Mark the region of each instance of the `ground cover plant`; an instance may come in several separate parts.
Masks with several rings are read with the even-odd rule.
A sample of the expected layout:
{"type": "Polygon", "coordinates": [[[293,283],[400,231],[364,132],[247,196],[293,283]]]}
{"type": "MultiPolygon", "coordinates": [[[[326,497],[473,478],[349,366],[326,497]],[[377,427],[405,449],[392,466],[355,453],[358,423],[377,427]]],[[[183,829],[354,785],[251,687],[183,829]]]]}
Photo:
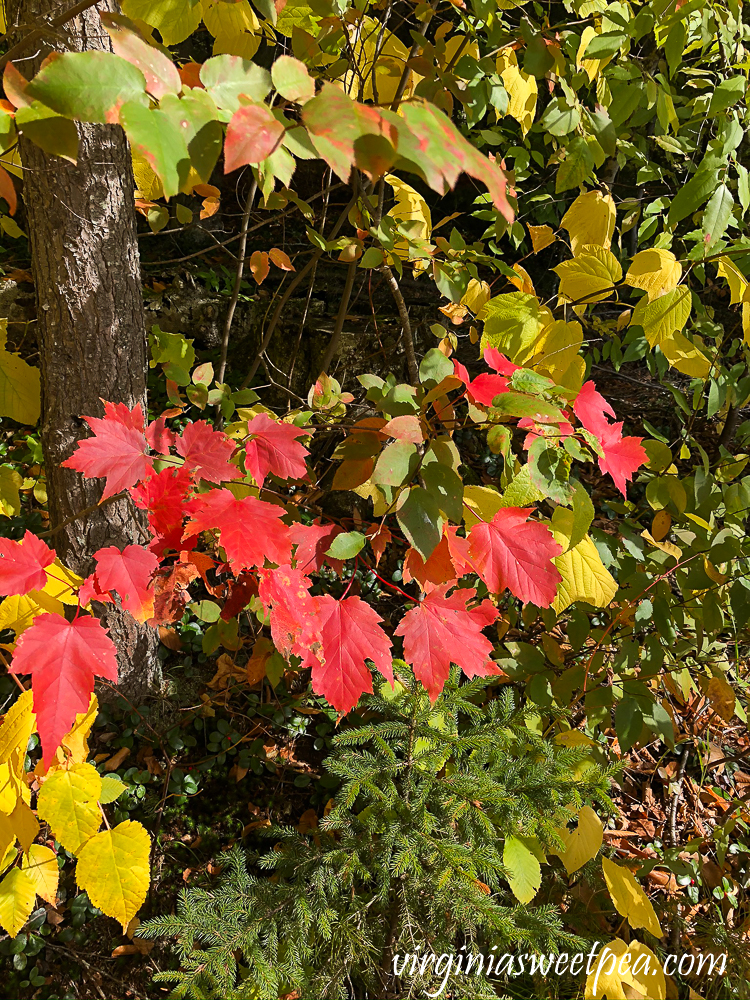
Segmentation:
{"type": "Polygon", "coordinates": [[[126,0],[61,7],[50,0],[6,0],[0,135],[1,263],[0,440],[0,922],[9,996],[380,997],[745,997],[748,987],[747,659],[750,588],[748,577],[750,253],[744,217],[750,203],[745,134],[749,25],[740,2],[571,0],[567,3],[126,0]],[[543,966],[466,969],[454,957],[494,951],[537,956],[591,951],[595,967],[552,973],[543,966]]]}

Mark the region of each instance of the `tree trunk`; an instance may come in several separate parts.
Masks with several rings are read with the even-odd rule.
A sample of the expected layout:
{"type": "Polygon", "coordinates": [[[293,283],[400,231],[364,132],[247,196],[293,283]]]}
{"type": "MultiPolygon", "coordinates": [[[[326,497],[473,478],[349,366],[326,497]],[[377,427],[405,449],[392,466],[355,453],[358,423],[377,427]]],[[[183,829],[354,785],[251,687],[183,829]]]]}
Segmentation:
{"type": "MultiPolygon", "coordinates": [[[[103,481],[87,480],[73,470],[60,468],[60,463],[71,455],[86,429],[80,415],[102,416],[102,399],[146,407],[147,355],[131,164],[127,140],[120,126],[80,124],[78,165],[46,153],[22,137],[20,149],[24,173],[24,196],[36,293],[42,380],[42,437],[52,527],[65,522],[100,499],[103,481]]],[[[128,499],[115,502],[72,522],[51,540],[66,565],[85,576],[93,569],[92,554],[102,546],[143,543],[147,537],[142,513],[128,499]]],[[[159,681],[156,632],[115,608],[106,608],[101,616],[118,648],[120,688],[128,698],[139,698],[159,681]]],[[[47,35],[56,50],[109,49],[109,42],[95,7],[47,35]]],[[[60,0],[6,0],[10,23],[19,26],[39,25],[44,17],[61,13],[60,0]]],[[[46,48],[19,66],[30,77],[50,48],[46,48]]],[[[115,10],[111,0],[103,0],[98,8],[115,10]]]]}

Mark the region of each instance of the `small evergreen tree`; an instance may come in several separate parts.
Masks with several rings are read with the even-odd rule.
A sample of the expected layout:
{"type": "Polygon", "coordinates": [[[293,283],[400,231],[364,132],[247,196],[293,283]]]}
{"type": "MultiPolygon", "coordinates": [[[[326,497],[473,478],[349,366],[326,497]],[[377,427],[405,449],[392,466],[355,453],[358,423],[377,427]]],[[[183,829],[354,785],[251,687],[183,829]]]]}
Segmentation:
{"type": "MultiPolygon", "coordinates": [[[[520,905],[511,894],[502,857],[506,835],[534,835],[544,847],[561,846],[556,831],[579,809],[585,796],[606,802],[607,775],[597,767],[581,767],[586,751],[557,745],[529,730],[510,690],[489,698],[491,679],[478,678],[459,687],[457,672],[433,706],[404,663],[396,662],[400,678],[394,691],[387,685],[363,702],[365,721],[337,735],[326,768],[343,782],[334,805],[318,829],[305,836],[290,828],[269,829],[274,849],[253,858],[250,872],[243,850],[228,851],[218,889],[184,889],[174,915],[150,920],[139,931],[149,937],[176,937],[182,971],[159,974],[158,980],[176,982],[175,997],[273,1000],[292,991],[305,998],[415,997],[439,990],[444,973],[434,966],[439,955],[480,952],[576,950],[583,941],[564,930],[558,909],[551,905],[520,905]],[[394,957],[408,953],[421,959],[405,968],[394,957]]],[[[451,998],[497,997],[492,982],[474,972],[450,975],[451,998]]]]}

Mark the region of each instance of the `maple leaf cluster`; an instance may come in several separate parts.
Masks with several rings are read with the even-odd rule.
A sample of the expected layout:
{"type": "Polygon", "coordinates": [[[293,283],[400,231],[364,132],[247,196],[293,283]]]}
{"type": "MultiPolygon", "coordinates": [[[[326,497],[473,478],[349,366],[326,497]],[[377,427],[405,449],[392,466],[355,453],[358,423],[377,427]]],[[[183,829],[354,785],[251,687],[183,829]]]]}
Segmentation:
{"type": "MultiPolygon", "coordinates": [[[[108,546],[94,553],[94,570],[78,589],[78,607],[71,622],[56,614],[40,614],[18,638],[11,670],[30,676],[45,762],[50,760],[78,713],[86,710],[96,676],[117,682],[117,654],[104,626],[88,611],[91,602],[117,604],[142,623],[169,624],[183,615],[191,583],[200,577],[209,593],[223,601],[221,620],[231,622],[252,600],[267,613],[275,649],[311,671],[313,689],[344,714],[373,686],[370,663],[391,682],[394,644],[380,615],[348,586],[341,599],[321,592],[320,573],[344,574],[345,561],[335,544],[345,528],[317,519],[308,525],[296,520],[279,483],[309,481],[305,441],[312,432],[262,412],[251,417],[237,440],[202,419],[187,425],[179,435],[168,428],[164,416],[146,425],[142,408],[105,402],[103,418],[85,417],[92,432],[64,464],[90,478],[105,478],[102,500],[127,490],[146,515],[152,538],[148,545],[108,546]]],[[[423,554],[409,543],[403,559],[403,584],[418,583],[420,599],[379,578],[412,605],[392,632],[402,641],[403,655],[434,701],[441,692],[453,662],[471,677],[499,672],[485,630],[498,619],[497,597],[506,591],[523,602],[549,608],[562,578],[554,562],[563,550],[530,507],[504,506],[488,520],[477,519],[466,532],[442,520],[439,541],[423,554]],[[490,596],[478,597],[477,578],[490,596]]],[[[600,443],[599,465],[622,489],[645,458],[639,438],[622,437],[622,424],[608,420],[614,413],[592,383],[587,381],[560,422],[560,437],[573,433],[573,419],[600,443]]],[[[0,595],[20,595],[43,589],[55,572],[56,552],[29,531],[20,542],[0,538],[0,595]]],[[[473,406],[490,407],[496,397],[510,391],[517,367],[492,348],[484,356],[492,372],[472,379],[457,361],[453,368],[473,406]]],[[[417,449],[427,425],[412,416],[397,417],[351,432],[401,441],[417,449]]],[[[392,535],[384,520],[366,526],[361,545],[369,543],[374,565],[358,552],[355,558],[374,575],[392,535]]],[[[518,421],[531,437],[546,432],[533,418],[518,421]]]]}

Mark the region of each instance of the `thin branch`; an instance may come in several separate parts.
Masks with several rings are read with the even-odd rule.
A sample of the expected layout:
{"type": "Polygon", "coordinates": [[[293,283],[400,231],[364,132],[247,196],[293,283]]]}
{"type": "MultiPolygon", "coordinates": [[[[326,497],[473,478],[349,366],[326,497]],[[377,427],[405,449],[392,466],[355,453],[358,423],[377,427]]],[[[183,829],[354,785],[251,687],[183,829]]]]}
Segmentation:
{"type": "Polygon", "coordinates": [[[333,332],[320,367],[319,375],[327,372],[338,350],[340,340],[349,306],[358,265],[356,260],[352,260],[348,266],[344,288],[333,332]]]}
{"type": "Polygon", "coordinates": [[[415,386],[419,385],[419,372],[416,357],[411,326],[406,304],[397,281],[389,265],[383,265],[381,269],[390,287],[399,312],[402,326],[402,335],[411,384],[415,386]]]}
{"type": "MultiPolygon", "coordinates": [[[[410,51],[391,106],[391,111],[396,111],[398,108],[411,78],[412,70],[408,63],[421,53],[422,45],[419,41],[415,41],[410,51]]],[[[423,38],[425,37],[439,0],[433,0],[431,7],[424,20],[419,34],[423,38]]]]}
{"type": "Polygon", "coordinates": [[[223,334],[220,360],[217,378],[217,384],[223,384],[226,369],[228,348],[232,324],[239,298],[244,272],[250,216],[258,185],[256,177],[251,185],[244,207],[242,229],[240,235],[239,256],[235,273],[235,279],[232,294],[227,312],[223,334]]]}
{"type": "MultiPolygon", "coordinates": [[[[71,7],[40,27],[35,28],[22,38],[6,53],[0,57],[0,69],[27,49],[30,45],[44,37],[50,29],[60,27],[87,10],[95,6],[100,0],[81,0],[77,4],[71,7]]],[[[16,31],[12,29],[0,37],[0,44],[4,41],[16,31]]]]}

